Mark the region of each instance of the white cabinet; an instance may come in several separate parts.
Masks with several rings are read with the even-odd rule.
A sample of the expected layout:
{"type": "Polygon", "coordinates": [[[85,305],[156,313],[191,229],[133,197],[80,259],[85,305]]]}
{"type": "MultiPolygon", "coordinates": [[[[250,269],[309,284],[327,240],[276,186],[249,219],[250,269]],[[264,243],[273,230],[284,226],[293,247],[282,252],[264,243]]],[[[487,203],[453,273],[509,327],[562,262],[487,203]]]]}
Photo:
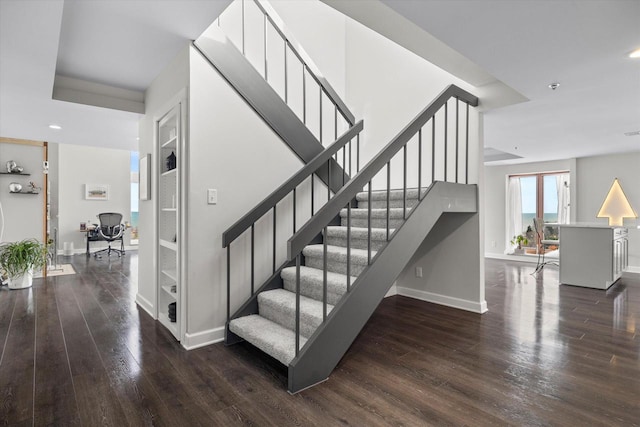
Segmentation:
{"type": "Polygon", "coordinates": [[[184,172],[183,168],[184,136],[182,128],[183,118],[183,103],[178,103],[156,122],[156,156],[157,185],[156,212],[158,220],[157,263],[157,316],[162,325],[168,328],[178,341],[182,339],[184,320],[184,306],[182,299],[184,292],[184,286],[181,267],[182,255],[181,247],[182,239],[181,226],[183,213],[183,193],[182,189],[184,172]]]}
{"type": "Polygon", "coordinates": [[[628,232],[626,228],[595,225],[570,224],[560,226],[560,283],[602,289],[608,289],[621,275],[628,267],[628,232]]]}

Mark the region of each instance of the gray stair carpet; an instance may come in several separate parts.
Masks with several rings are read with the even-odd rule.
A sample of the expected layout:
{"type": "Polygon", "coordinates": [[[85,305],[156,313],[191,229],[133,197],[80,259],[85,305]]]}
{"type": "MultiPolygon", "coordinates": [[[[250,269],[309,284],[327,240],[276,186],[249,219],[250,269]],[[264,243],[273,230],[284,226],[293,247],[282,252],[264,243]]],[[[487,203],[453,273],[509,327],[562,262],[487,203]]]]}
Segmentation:
{"type": "MultiPolygon", "coordinates": [[[[300,294],[321,302],[323,298],[323,270],[306,266],[300,266],[300,294]]],[[[327,271],[327,303],[335,305],[346,291],[347,281],[347,275],[341,274],[327,271]]],[[[296,291],[296,267],[287,267],[282,270],[281,275],[284,282],[284,288],[292,293],[296,291]]],[[[354,283],[357,277],[352,276],[350,284],[354,283]]]]}
{"type": "MultiPolygon", "coordinates": [[[[295,332],[282,326],[259,315],[251,315],[233,319],[229,324],[230,331],[239,336],[287,366],[295,358],[295,332]]],[[[301,335],[300,340],[300,349],[306,343],[307,339],[301,335]]]]}
{"type": "MultiPolygon", "coordinates": [[[[259,315],[289,329],[295,331],[296,309],[296,294],[285,289],[276,289],[260,293],[258,297],[259,315]]],[[[308,339],[323,321],[323,302],[303,296],[300,296],[300,334],[308,339]]],[[[327,303],[327,314],[333,309],[333,305],[327,303]]]]}
{"type": "MultiPolygon", "coordinates": [[[[342,274],[346,274],[347,266],[347,248],[345,247],[327,245],[327,267],[328,271],[342,274]]],[[[303,250],[303,254],[305,257],[305,266],[323,270],[323,244],[307,245],[303,250]]],[[[350,274],[353,276],[358,276],[368,264],[367,257],[367,250],[361,249],[351,248],[350,267],[350,274]]],[[[376,251],[371,250],[371,258],[375,257],[376,251]]]]}
{"type": "MultiPolygon", "coordinates": [[[[372,208],[386,208],[387,193],[385,189],[382,191],[372,191],[371,196],[372,208]]],[[[402,208],[404,195],[402,189],[398,190],[391,190],[389,193],[390,208],[402,208]]],[[[407,203],[407,207],[414,207],[418,201],[418,188],[408,188],[406,193],[407,203]]],[[[358,208],[368,208],[368,192],[361,192],[356,195],[356,199],[358,203],[358,208]]],[[[427,190],[423,190],[423,195],[427,190]]]]}
{"type": "MultiPolygon", "coordinates": [[[[351,208],[351,227],[358,227],[367,228],[369,221],[368,222],[369,209],[355,208],[351,208]]],[[[382,228],[386,229],[387,225],[387,208],[371,208],[371,228],[382,228]]],[[[389,214],[389,228],[396,228],[404,222],[404,208],[390,208],[388,212],[389,214]]],[[[348,210],[343,208],[340,213],[341,221],[341,226],[347,226],[348,210]]],[[[411,209],[407,207],[406,212],[407,217],[410,213],[411,209]]]]}
{"type": "MultiPolygon", "coordinates": [[[[296,267],[285,267],[281,272],[284,288],[261,292],[257,298],[259,313],[230,320],[229,330],[278,360],[286,366],[295,358],[296,280],[296,267]]],[[[300,349],[321,324],[323,319],[324,255],[323,244],[307,245],[303,250],[305,265],[300,267],[300,349]]],[[[346,293],[347,281],[347,208],[340,212],[342,226],[327,226],[325,238],[327,243],[327,315],[346,293]]],[[[350,284],[354,283],[359,275],[368,265],[368,192],[360,192],[356,197],[359,206],[351,209],[350,250],[350,284]]],[[[387,226],[386,191],[371,191],[371,258],[387,244],[387,226]]],[[[404,222],[404,194],[402,190],[391,190],[389,194],[390,203],[389,216],[389,236],[404,222]]],[[[408,189],[406,193],[406,215],[418,203],[418,189],[408,189]]]]}
{"type": "MultiPolygon", "coordinates": [[[[347,226],[328,226],[326,235],[328,245],[347,247],[347,226]]],[[[351,227],[350,234],[351,248],[364,249],[368,249],[368,228],[360,227],[351,227]]],[[[371,228],[371,244],[372,250],[378,251],[386,244],[387,240],[386,241],[387,232],[386,228],[371,228]]],[[[391,236],[395,230],[390,228],[389,232],[389,236],[391,236]]]]}

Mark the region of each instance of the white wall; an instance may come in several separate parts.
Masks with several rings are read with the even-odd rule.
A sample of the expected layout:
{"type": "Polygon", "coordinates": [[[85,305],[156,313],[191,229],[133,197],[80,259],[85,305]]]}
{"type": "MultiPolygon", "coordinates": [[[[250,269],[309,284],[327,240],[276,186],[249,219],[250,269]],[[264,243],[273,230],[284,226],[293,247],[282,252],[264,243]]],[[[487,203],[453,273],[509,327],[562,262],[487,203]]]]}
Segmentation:
{"type": "MultiPolygon", "coordinates": [[[[85,233],[79,232],[80,222],[100,223],[96,215],[102,212],[118,212],[123,214],[123,221],[130,221],[130,151],[126,150],[114,149],[68,144],[58,144],[58,202],[59,251],[63,248],[64,242],[73,242],[75,253],[84,253],[86,249],[85,233]],[[109,185],[109,200],[85,200],[85,184],[109,185]]],[[[90,247],[91,251],[105,247],[107,242],[93,242],[90,247]]],[[[125,232],[125,245],[128,245],[130,234],[125,232]]]]}
{"type": "MultiPolygon", "coordinates": [[[[579,197],[576,193],[576,174],[575,159],[549,162],[540,162],[512,165],[500,165],[492,166],[488,165],[484,168],[485,176],[485,198],[484,202],[485,216],[485,253],[491,256],[501,256],[505,253],[507,240],[506,231],[506,199],[507,177],[514,174],[565,171],[570,171],[570,201],[572,208],[579,197]]],[[[571,209],[571,222],[575,222],[576,209],[571,209]]]]}
{"type": "Polygon", "coordinates": [[[6,162],[12,160],[24,168],[24,173],[30,173],[30,176],[24,176],[0,175],[0,199],[4,214],[4,234],[2,241],[9,242],[32,238],[43,241],[44,223],[43,217],[44,205],[44,191],[37,195],[21,194],[9,194],[9,183],[16,182],[21,184],[24,192],[29,189],[29,182],[33,181],[38,187],[44,188],[44,177],[42,173],[43,147],[8,143],[0,143],[0,170],[6,173],[6,162]]]}
{"type": "MultiPolygon", "coordinates": [[[[352,109],[357,118],[364,118],[364,129],[361,141],[361,164],[365,163],[376,154],[447,86],[454,84],[474,94],[473,87],[348,17],[346,35],[346,59],[347,74],[346,83],[347,103],[352,109]]],[[[416,144],[411,144],[408,155],[410,161],[409,177],[416,175],[417,166],[415,161],[417,154],[416,144]]],[[[402,171],[402,160],[398,157],[391,165],[392,171],[402,171]]],[[[394,188],[401,186],[400,173],[396,173],[392,179],[394,188]]],[[[426,132],[423,139],[425,152],[429,146],[430,132],[426,132]]],[[[477,151],[470,153],[470,159],[477,159],[477,151]]],[[[452,114],[455,108],[451,102],[448,113],[452,114]]],[[[439,125],[436,129],[440,136],[443,127],[439,125]]],[[[477,178],[477,169],[470,175],[477,178]]],[[[428,173],[429,169],[425,167],[423,172],[428,173]]],[[[472,150],[478,148],[471,143],[472,150]]],[[[471,165],[475,168],[475,162],[471,160],[471,165]]],[[[469,182],[478,182],[475,178],[469,182]]]]}
{"type": "MultiPolygon", "coordinates": [[[[640,151],[635,152],[583,158],[577,159],[577,222],[594,222],[607,224],[607,219],[598,219],[596,216],[615,178],[619,179],[621,185],[629,201],[637,214],[640,214],[640,151]]],[[[640,227],[640,219],[624,219],[624,226],[629,227],[629,260],[630,270],[640,273],[640,227]]]]}
{"type": "MultiPolygon", "coordinates": [[[[154,152],[154,118],[167,111],[171,106],[172,99],[189,84],[189,53],[188,46],[187,45],[155,79],[145,93],[145,114],[139,122],[139,149],[140,157],[154,152]]],[[[151,200],[139,202],[139,232],[138,255],[139,259],[138,274],[138,292],[135,298],[139,305],[153,315],[156,296],[156,239],[157,219],[154,207],[155,200],[152,196],[151,200]]],[[[157,162],[152,157],[151,166],[151,176],[156,177],[157,173],[157,162]]],[[[154,193],[158,183],[155,178],[151,182],[152,195],[154,193]]]]}

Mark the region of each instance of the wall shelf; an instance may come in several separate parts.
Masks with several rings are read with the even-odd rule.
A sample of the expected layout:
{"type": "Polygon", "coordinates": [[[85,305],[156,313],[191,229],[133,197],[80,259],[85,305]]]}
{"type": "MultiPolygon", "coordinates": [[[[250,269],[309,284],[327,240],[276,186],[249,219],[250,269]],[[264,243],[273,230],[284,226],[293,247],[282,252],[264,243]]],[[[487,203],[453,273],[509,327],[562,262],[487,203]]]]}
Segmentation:
{"type": "Polygon", "coordinates": [[[21,176],[29,176],[32,174],[28,173],[20,172],[21,173],[16,173],[0,172],[0,175],[4,175],[21,176]]]}
{"type": "Polygon", "coordinates": [[[31,192],[27,191],[11,192],[11,191],[8,193],[13,194],[24,194],[35,195],[42,194],[39,192],[31,192]]]}

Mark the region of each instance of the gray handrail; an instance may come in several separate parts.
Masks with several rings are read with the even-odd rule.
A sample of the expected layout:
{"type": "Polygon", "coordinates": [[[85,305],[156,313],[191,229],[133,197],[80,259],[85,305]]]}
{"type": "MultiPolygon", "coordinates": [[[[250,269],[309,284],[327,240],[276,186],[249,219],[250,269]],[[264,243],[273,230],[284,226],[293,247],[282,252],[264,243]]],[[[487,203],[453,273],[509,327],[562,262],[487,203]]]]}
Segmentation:
{"type": "Polygon", "coordinates": [[[295,55],[317,83],[327,95],[338,109],[349,125],[353,126],[355,122],[355,116],[350,110],[330,84],[322,75],[319,69],[288,29],[276,12],[269,4],[260,0],[252,0],[271,23],[273,27],[295,55]],[[275,23],[275,18],[279,21],[275,23]]]}
{"type": "Polygon", "coordinates": [[[253,224],[276,205],[280,201],[311,175],[317,172],[317,170],[350,141],[363,130],[363,121],[361,120],[340,136],[335,142],[320,153],[302,168],[294,175],[249,212],[223,233],[222,242],[222,246],[226,247],[230,244],[253,224]]]}
{"type": "Polygon", "coordinates": [[[370,161],[329,201],[304,225],[287,241],[287,260],[292,261],[314,237],[318,235],[323,229],[363,188],[394,156],[438,111],[451,98],[456,98],[465,102],[474,107],[478,105],[478,98],[466,91],[454,85],[450,85],[443,91],[423,110],[388,144],[370,161]]]}

